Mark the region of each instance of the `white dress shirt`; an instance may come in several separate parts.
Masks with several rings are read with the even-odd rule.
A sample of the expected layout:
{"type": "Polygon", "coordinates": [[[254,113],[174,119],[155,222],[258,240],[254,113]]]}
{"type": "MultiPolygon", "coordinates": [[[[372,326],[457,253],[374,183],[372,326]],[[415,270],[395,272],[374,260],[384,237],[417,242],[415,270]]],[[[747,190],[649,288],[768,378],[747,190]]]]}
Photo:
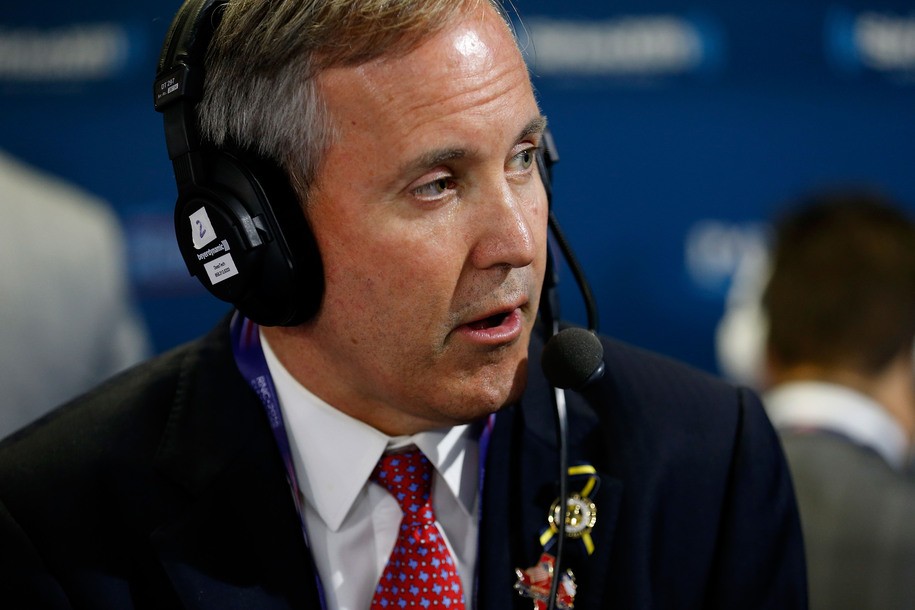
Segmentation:
{"type": "Polygon", "coordinates": [[[464,590],[466,609],[471,608],[478,540],[479,464],[478,427],[466,425],[424,432],[407,437],[390,437],[330,406],[298,383],[279,361],[261,333],[261,344],[278,396],[278,400],[285,422],[298,484],[304,499],[304,517],[309,546],[320,576],[328,610],[364,610],[369,608],[374,591],[395,543],[402,513],[397,501],[380,485],[370,482],[369,478],[377,462],[387,450],[413,445],[423,451],[435,468],[432,492],[433,506],[439,526],[456,561],[464,590]]]}
{"type": "Polygon", "coordinates": [[[871,398],[845,386],[823,382],[804,381],[787,383],[777,386],[762,397],[766,410],[774,426],[779,429],[804,428],[826,430],[842,435],[857,444],[874,450],[895,469],[902,470],[906,465],[908,458],[908,439],[903,429],[889,413],[871,398]]]}

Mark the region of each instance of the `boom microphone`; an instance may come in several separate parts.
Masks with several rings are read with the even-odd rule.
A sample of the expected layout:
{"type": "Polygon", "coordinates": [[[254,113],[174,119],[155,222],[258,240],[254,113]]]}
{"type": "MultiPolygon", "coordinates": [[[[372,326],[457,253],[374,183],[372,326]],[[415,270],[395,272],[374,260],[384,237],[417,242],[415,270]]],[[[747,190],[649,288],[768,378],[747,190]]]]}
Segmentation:
{"type": "Polygon", "coordinates": [[[567,415],[566,410],[565,389],[581,389],[589,383],[600,378],[604,373],[603,347],[596,335],[588,330],[572,327],[556,332],[547,342],[541,355],[541,366],[547,379],[552,386],[556,416],[559,465],[560,472],[559,485],[559,510],[557,530],[556,555],[553,566],[554,576],[551,583],[547,610],[555,610],[563,556],[564,540],[566,536],[568,481],[567,415]]]}
{"type": "Polygon", "coordinates": [[[558,587],[561,579],[564,543],[566,537],[568,485],[567,411],[565,389],[580,390],[589,383],[600,378],[604,373],[603,347],[596,335],[598,320],[597,307],[587,280],[560,228],[552,209],[552,191],[551,187],[552,165],[559,160],[551,134],[547,129],[544,134],[543,145],[538,151],[538,168],[547,196],[549,212],[549,228],[556,244],[565,258],[582,294],[588,315],[588,330],[577,328],[560,329],[558,293],[557,289],[558,271],[552,252],[549,248],[540,305],[540,316],[551,337],[547,342],[541,356],[541,367],[552,388],[556,419],[556,430],[559,476],[559,506],[555,555],[552,580],[546,610],[556,610],[558,587]]]}
{"type": "Polygon", "coordinates": [[[541,366],[550,384],[557,388],[579,390],[602,376],[604,371],[603,348],[595,334],[585,329],[572,327],[564,329],[551,337],[546,344],[542,353],[541,366]]]}

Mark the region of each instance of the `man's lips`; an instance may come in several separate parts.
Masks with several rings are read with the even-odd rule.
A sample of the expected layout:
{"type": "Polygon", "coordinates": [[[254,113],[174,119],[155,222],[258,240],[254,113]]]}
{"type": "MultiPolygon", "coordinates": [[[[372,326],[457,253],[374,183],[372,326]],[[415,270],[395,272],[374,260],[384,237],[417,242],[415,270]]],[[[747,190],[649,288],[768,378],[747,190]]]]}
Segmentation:
{"type": "Polygon", "coordinates": [[[520,307],[499,310],[461,325],[456,330],[459,334],[476,343],[487,344],[499,344],[514,341],[521,334],[524,319],[520,307]]]}
{"type": "Polygon", "coordinates": [[[473,330],[484,330],[500,326],[504,323],[506,318],[512,313],[510,312],[501,312],[467,324],[468,327],[473,330]]]}

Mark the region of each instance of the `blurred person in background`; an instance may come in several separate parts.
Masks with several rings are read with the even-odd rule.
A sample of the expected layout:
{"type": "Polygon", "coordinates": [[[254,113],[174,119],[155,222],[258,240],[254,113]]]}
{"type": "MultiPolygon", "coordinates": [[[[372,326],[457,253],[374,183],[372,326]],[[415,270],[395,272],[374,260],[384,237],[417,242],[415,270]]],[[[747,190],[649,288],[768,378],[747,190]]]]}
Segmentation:
{"type": "Polygon", "coordinates": [[[776,223],[769,262],[751,261],[745,266],[757,280],[742,277],[730,299],[730,307],[719,329],[719,352],[724,373],[739,374],[762,390],[765,407],[784,444],[798,499],[807,555],[811,609],[817,610],[913,608],[915,602],[915,484],[907,472],[915,421],[915,374],[913,370],[913,343],[915,339],[915,225],[897,203],[881,195],[861,190],[820,192],[798,202],[776,223]]]}
{"type": "Polygon", "coordinates": [[[46,174],[0,150],[0,302],[0,386],[4,395],[0,404],[0,438],[7,436],[65,401],[149,355],[150,349],[146,331],[132,307],[127,283],[126,254],[121,229],[112,211],[101,201],[58,178],[46,174]]]}

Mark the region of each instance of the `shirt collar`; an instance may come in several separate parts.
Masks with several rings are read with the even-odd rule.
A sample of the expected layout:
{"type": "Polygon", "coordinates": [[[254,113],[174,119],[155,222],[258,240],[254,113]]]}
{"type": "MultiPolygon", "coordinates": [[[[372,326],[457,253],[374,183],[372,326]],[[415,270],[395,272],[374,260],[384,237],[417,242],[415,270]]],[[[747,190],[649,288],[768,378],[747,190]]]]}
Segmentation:
{"type": "Polygon", "coordinates": [[[277,397],[285,422],[297,478],[305,500],[318,514],[330,530],[337,531],[365,486],[375,466],[385,451],[415,445],[427,456],[464,512],[472,516],[478,485],[478,426],[464,425],[423,432],[409,436],[391,437],[333,407],[306,389],[289,373],[276,356],[261,332],[261,346],[277,392],[277,397]]]}
{"type": "Polygon", "coordinates": [[[763,396],[766,410],[774,426],[779,429],[796,428],[816,428],[828,430],[841,434],[856,443],[874,450],[896,469],[904,469],[908,456],[908,441],[902,428],[886,410],[869,397],[848,387],[824,382],[805,382],[790,382],[777,386],[763,396]]]}

